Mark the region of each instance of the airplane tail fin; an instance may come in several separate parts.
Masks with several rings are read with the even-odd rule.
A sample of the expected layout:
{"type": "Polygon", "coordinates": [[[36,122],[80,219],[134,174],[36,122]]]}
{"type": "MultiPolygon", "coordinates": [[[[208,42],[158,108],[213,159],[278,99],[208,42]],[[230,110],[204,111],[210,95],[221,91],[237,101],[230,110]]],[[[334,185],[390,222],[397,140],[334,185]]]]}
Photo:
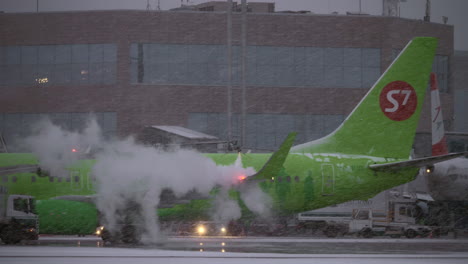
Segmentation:
{"type": "Polygon", "coordinates": [[[269,179],[273,176],[279,175],[285,161],[294,142],[297,132],[290,132],[279,148],[276,152],[272,154],[272,155],[262,168],[255,174],[249,177],[249,180],[262,180],[269,179]]]}
{"type": "Polygon", "coordinates": [[[370,155],[374,156],[405,159],[409,157],[414,139],[415,133],[419,120],[420,114],[437,45],[437,39],[429,37],[417,37],[408,43],[406,47],[377,81],[357,106],[340,126],[333,132],[324,138],[292,147],[292,152],[313,153],[317,152],[328,153],[341,153],[353,155],[370,155]]]}
{"type": "Polygon", "coordinates": [[[444,124],[439,95],[439,92],[437,84],[436,75],[432,72],[430,81],[431,87],[431,108],[432,130],[432,156],[437,156],[441,155],[448,154],[448,150],[446,141],[444,124]]]}

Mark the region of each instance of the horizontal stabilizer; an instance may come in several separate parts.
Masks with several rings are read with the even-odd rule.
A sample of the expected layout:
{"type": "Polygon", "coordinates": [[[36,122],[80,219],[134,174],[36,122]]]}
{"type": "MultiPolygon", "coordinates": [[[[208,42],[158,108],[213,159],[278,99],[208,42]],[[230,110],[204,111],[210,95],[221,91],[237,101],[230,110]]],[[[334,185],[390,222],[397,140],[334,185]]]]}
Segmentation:
{"type": "Polygon", "coordinates": [[[274,153],[272,155],[262,168],[255,174],[247,178],[248,181],[257,180],[261,180],[270,179],[275,176],[279,174],[287,157],[296,137],[297,132],[292,132],[288,134],[288,135],[281,145],[279,149],[274,153]]]}
{"type": "Polygon", "coordinates": [[[373,164],[369,165],[370,169],[377,171],[396,170],[410,167],[414,168],[417,167],[421,168],[426,166],[430,166],[436,163],[452,159],[463,156],[468,154],[467,152],[462,152],[458,153],[450,153],[445,155],[429,157],[414,159],[400,162],[396,162],[381,164],[373,164]]]}

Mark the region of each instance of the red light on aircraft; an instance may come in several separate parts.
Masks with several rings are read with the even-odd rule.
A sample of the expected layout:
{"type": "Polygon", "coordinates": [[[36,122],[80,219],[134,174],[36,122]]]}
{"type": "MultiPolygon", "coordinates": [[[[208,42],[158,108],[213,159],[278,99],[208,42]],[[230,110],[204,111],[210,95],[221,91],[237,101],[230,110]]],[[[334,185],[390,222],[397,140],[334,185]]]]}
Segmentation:
{"type": "Polygon", "coordinates": [[[245,180],[246,178],[246,176],[244,175],[240,175],[239,177],[238,175],[238,180],[241,182],[245,180]]]}
{"type": "Polygon", "coordinates": [[[72,151],[73,152],[77,152],[77,149],[73,148],[72,151]]]}

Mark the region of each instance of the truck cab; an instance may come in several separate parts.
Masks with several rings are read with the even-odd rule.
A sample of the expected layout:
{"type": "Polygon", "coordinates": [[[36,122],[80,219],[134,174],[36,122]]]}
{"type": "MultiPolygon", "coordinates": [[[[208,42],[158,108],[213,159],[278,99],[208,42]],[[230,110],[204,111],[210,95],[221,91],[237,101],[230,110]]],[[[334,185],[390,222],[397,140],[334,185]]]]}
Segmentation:
{"type": "Polygon", "coordinates": [[[19,242],[24,239],[33,240],[38,239],[38,217],[35,211],[35,198],[27,195],[17,195],[15,194],[9,195],[2,193],[0,198],[1,202],[0,211],[0,237],[5,244],[14,244],[19,242]]]}

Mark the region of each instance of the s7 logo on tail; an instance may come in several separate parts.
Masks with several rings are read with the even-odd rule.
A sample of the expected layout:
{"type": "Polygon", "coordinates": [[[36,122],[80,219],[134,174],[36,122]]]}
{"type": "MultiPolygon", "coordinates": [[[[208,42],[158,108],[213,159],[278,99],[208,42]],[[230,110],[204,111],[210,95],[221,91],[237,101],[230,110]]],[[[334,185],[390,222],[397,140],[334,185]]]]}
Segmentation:
{"type": "Polygon", "coordinates": [[[392,120],[397,121],[402,121],[407,119],[411,117],[416,110],[417,102],[417,97],[415,91],[411,85],[403,81],[395,81],[386,85],[383,89],[380,95],[380,106],[382,111],[386,116],[392,120]]]}
{"type": "Polygon", "coordinates": [[[385,108],[385,112],[394,112],[399,109],[399,105],[398,101],[393,98],[393,95],[396,94],[401,94],[405,95],[402,105],[403,106],[405,106],[407,104],[409,96],[411,95],[412,91],[408,90],[393,90],[387,93],[387,100],[393,104],[393,107],[391,108],[385,108]]]}

